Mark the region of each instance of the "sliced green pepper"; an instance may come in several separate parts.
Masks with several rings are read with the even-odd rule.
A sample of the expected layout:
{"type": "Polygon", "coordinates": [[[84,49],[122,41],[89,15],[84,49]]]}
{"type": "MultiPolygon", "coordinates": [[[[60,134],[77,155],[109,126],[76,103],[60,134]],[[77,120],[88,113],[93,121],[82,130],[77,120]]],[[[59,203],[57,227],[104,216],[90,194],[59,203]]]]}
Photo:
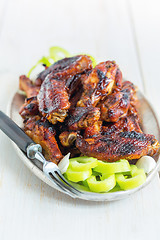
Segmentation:
{"type": "Polygon", "coordinates": [[[108,192],[112,192],[110,193],[114,192],[121,191],[121,189],[119,185],[117,185],[119,184],[115,185],[115,187],[108,192]]]}
{"type": "Polygon", "coordinates": [[[111,163],[100,161],[98,161],[98,166],[94,168],[94,171],[101,172],[99,173],[111,174],[121,172],[126,172],[130,171],[130,165],[128,161],[122,159],[122,160],[115,162],[111,163]]]}
{"type": "Polygon", "coordinates": [[[67,179],[68,179],[73,182],[77,182],[86,180],[88,178],[92,175],[92,171],[91,169],[84,171],[75,171],[73,170],[69,167],[66,172],[65,175],[66,173],[67,179]]]}
{"type": "Polygon", "coordinates": [[[72,186],[81,191],[90,191],[90,190],[87,186],[79,184],[79,183],[70,182],[72,186]]]}
{"type": "Polygon", "coordinates": [[[32,71],[40,64],[45,64],[48,68],[51,64],[50,60],[49,62],[49,57],[42,57],[29,71],[27,74],[28,79],[29,78],[32,71]]]}
{"type": "Polygon", "coordinates": [[[92,176],[89,178],[87,180],[88,185],[91,191],[99,193],[102,192],[107,192],[114,188],[115,184],[116,186],[115,175],[113,174],[109,176],[105,179],[101,181],[97,181],[95,176],[92,176]]]}
{"type": "Polygon", "coordinates": [[[116,174],[116,180],[121,189],[126,190],[132,189],[137,187],[143,184],[146,180],[146,176],[143,169],[138,169],[135,165],[131,165],[131,177],[126,178],[124,177],[127,177],[122,174],[116,174]]]}
{"type": "Polygon", "coordinates": [[[97,177],[97,176],[101,177],[101,173],[97,172],[92,169],[92,175],[97,177]]]}
{"type": "Polygon", "coordinates": [[[71,185],[77,189],[81,191],[90,191],[90,190],[86,181],[87,180],[77,183],[73,182],[67,179],[67,175],[65,173],[64,176],[71,185]]]}
{"type": "Polygon", "coordinates": [[[85,180],[81,182],[81,186],[82,185],[86,187],[89,188],[88,185],[87,180],[85,180]]]}
{"type": "Polygon", "coordinates": [[[97,65],[97,63],[94,57],[90,55],[86,55],[90,57],[92,62],[93,68],[97,65]]]}
{"type": "Polygon", "coordinates": [[[71,56],[69,52],[66,50],[60,47],[56,46],[55,47],[51,47],[49,50],[50,59],[51,57],[54,61],[55,62],[61,59],[66,57],[70,57],[71,56]]]}
{"type": "Polygon", "coordinates": [[[72,158],[71,157],[69,166],[72,170],[77,171],[85,171],[95,167],[98,165],[98,162],[96,158],[90,157],[84,157],[86,156],[82,157],[72,158]]]}

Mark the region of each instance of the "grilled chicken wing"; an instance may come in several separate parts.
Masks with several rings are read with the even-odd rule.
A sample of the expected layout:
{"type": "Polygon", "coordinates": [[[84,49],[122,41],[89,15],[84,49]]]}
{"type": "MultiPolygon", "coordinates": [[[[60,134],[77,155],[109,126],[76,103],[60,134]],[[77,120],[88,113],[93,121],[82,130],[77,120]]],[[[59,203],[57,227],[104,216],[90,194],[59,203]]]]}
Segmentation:
{"type": "Polygon", "coordinates": [[[89,57],[85,55],[81,55],[70,58],[66,58],[59,61],[40,74],[39,79],[44,80],[41,86],[41,88],[37,98],[39,103],[39,110],[42,115],[48,119],[51,123],[56,124],[58,120],[59,122],[63,122],[67,115],[67,112],[70,107],[69,97],[73,95],[74,91],[81,81],[81,73],[88,70],[92,67],[92,63],[89,57]],[[45,81],[44,79],[45,76],[45,81]]]}
{"type": "Polygon", "coordinates": [[[91,106],[92,107],[85,107],[87,108],[81,107],[77,107],[73,110],[70,112],[70,116],[68,122],[67,120],[68,128],[71,130],[75,131],[80,129],[83,128],[83,129],[90,126],[94,125],[95,122],[99,121],[100,116],[100,112],[98,108],[95,108],[91,106]]]}
{"type": "Polygon", "coordinates": [[[67,115],[67,111],[70,107],[69,97],[67,92],[66,87],[64,82],[56,79],[54,79],[49,75],[42,84],[41,87],[40,91],[37,97],[39,104],[39,110],[43,117],[44,116],[45,117],[53,124],[57,123],[57,121],[62,122],[63,122],[67,115]]]}
{"type": "Polygon", "coordinates": [[[159,143],[158,142],[153,135],[149,135],[141,133],[138,133],[134,131],[129,132],[125,131],[126,132],[122,132],[115,134],[105,135],[107,136],[100,135],[96,137],[88,138],[84,139],[82,136],[78,136],[77,140],[76,141],[76,145],[80,152],[88,156],[95,157],[99,159],[104,161],[111,162],[119,160],[124,158],[125,159],[130,160],[134,159],[138,159],[142,156],[147,155],[154,155],[157,151],[159,147],[159,143]]]}
{"type": "Polygon", "coordinates": [[[122,158],[132,159],[136,159],[139,153],[139,157],[143,155],[144,153],[152,155],[156,152],[159,146],[157,141],[153,137],[152,135],[147,135],[143,134],[139,124],[139,118],[138,114],[136,110],[133,106],[130,106],[127,115],[116,122],[112,123],[105,123],[105,126],[101,126],[101,122],[97,123],[92,126],[85,129],[84,136],[78,137],[77,142],[77,146],[82,153],[92,157],[95,153],[98,159],[109,161],[115,161],[122,158]],[[131,148],[128,147],[128,156],[127,152],[123,151],[125,144],[129,147],[129,142],[131,142],[131,148]],[[142,152],[136,152],[142,144],[142,152]],[[147,139],[151,139],[150,140],[147,145],[147,139]],[[134,145],[138,147],[135,151],[134,145]],[[110,157],[113,153],[113,158],[110,157]],[[123,132],[125,136],[124,140],[123,132]],[[150,141],[153,139],[154,141],[150,141]],[[140,142],[137,141],[140,140],[140,142]],[[102,152],[99,151],[102,150],[102,152]],[[107,146],[106,144],[107,141],[107,146]],[[145,151],[146,148],[146,153],[145,151]],[[155,141],[155,145],[154,142],[155,141]]]}
{"type": "Polygon", "coordinates": [[[102,121],[98,121],[94,123],[95,124],[86,128],[85,129],[84,134],[84,138],[87,138],[99,136],[102,130],[102,121]]]}
{"type": "Polygon", "coordinates": [[[113,134],[117,134],[118,133],[127,131],[128,132],[134,131],[137,132],[142,133],[142,131],[139,122],[139,118],[135,109],[133,113],[133,107],[130,107],[128,112],[127,116],[122,118],[118,121],[115,123],[107,123],[107,125],[106,126],[102,126],[101,133],[103,135],[104,135],[108,136],[112,134],[113,137],[113,134]]]}
{"type": "Polygon", "coordinates": [[[68,80],[69,83],[75,75],[82,73],[88,70],[92,69],[92,62],[89,56],[85,55],[76,55],[78,56],[67,58],[65,58],[55,63],[39,74],[35,82],[36,86],[40,86],[48,74],[50,74],[54,75],[54,78],[63,79],[68,80]]]}
{"type": "Polygon", "coordinates": [[[38,104],[37,97],[33,97],[25,99],[25,103],[21,106],[19,113],[22,117],[23,118],[27,118],[31,116],[34,116],[39,114],[38,104]]]}
{"type": "Polygon", "coordinates": [[[22,75],[21,77],[20,75],[19,82],[19,89],[25,92],[27,96],[27,98],[31,98],[32,97],[37,96],[38,92],[39,92],[40,88],[39,86],[35,86],[31,80],[24,75],[22,75]]]}
{"type": "Polygon", "coordinates": [[[56,132],[52,124],[48,122],[45,118],[40,118],[39,116],[35,116],[24,121],[24,130],[28,136],[32,138],[34,142],[41,145],[43,149],[45,158],[57,164],[58,164],[62,157],[63,157],[61,152],[59,148],[56,140],[55,137],[56,132]]]}
{"type": "Polygon", "coordinates": [[[80,100],[78,101],[77,106],[82,107],[93,106],[95,107],[99,101],[105,99],[111,92],[114,86],[115,87],[119,88],[121,87],[122,75],[115,62],[107,61],[108,62],[103,62],[99,64],[93,69],[89,75],[89,76],[84,79],[83,84],[84,91],[80,100]]]}
{"type": "Polygon", "coordinates": [[[111,94],[110,94],[102,104],[101,107],[101,119],[108,122],[116,122],[120,119],[119,118],[126,116],[132,99],[135,101],[135,94],[136,90],[134,86],[131,82],[127,81],[124,81],[122,85],[122,89],[117,91],[117,89],[111,94]]]}
{"type": "Polygon", "coordinates": [[[73,132],[66,131],[62,132],[59,136],[59,139],[62,145],[62,146],[67,147],[68,147],[72,146],[75,141],[77,137],[77,132],[75,132],[71,131],[73,132]]]}

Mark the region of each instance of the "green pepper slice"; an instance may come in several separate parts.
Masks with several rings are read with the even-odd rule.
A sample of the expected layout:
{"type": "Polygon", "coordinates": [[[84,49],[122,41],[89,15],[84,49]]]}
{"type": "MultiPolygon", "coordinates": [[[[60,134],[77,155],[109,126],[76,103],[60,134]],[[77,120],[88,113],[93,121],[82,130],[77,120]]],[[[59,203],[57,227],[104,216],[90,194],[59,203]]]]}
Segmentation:
{"type": "Polygon", "coordinates": [[[138,169],[135,165],[131,165],[131,177],[125,178],[127,176],[123,176],[125,175],[119,173],[117,174],[116,175],[116,180],[118,184],[122,190],[129,190],[137,187],[141,185],[146,181],[146,177],[145,173],[143,169],[138,169]]]}
{"type": "Polygon", "coordinates": [[[84,171],[75,171],[73,170],[69,167],[66,172],[65,175],[66,173],[67,179],[68,179],[73,182],[77,182],[86,180],[88,178],[92,175],[92,171],[91,169],[84,171]]]}
{"type": "Polygon", "coordinates": [[[100,161],[98,161],[98,166],[94,168],[94,171],[102,173],[111,174],[121,172],[126,172],[130,171],[130,165],[128,161],[123,159],[122,160],[115,162],[111,163],[100,161]]]}
{"type": "Polygon", "coordinates": [[[98,163],[97,159],[92,157],[87,157],[86,156],[82,157],[72,158],[69,160],[70,162],[69,166],[72,170],[77,171],[85,171],[95,167],[99,164],[98,163]]]}
{"type": "Polygon", "coordinates": [[[29,78],[33,70],[40,64],[45,64],[48,68],[51,64],[50,60],[49,62],[49,57],[42,57],[29,71],[27,74],[28,79],[29,78]]]}
{"type": "Polygon", "coordinates": [[[55,47],[51,47],[49,50],[50,59],[51,57],[54,61],[55,62],[61,59],[66,57],[70,57],[71,56],[69,52],[66,50],[60,47],[56,46],[55,47]]]}
{"type": "Polygon", "coordinates": [[[90,190],[87,186],[79,184],[79,183],[70,182],[72,186],[81,191],[86,191],[90,192],[90,190]]]}
{"type": "Polygon", "coordinates": [[[88,185],[91,191],[99,193],[102,192],[107,192],[114,188],[115,184],[116,186],[115,174],[113,174],[109,176],[105,179],[101,181],[97,181],[95,176],[92,176],[89,178],[87,180],[88,185]]]}

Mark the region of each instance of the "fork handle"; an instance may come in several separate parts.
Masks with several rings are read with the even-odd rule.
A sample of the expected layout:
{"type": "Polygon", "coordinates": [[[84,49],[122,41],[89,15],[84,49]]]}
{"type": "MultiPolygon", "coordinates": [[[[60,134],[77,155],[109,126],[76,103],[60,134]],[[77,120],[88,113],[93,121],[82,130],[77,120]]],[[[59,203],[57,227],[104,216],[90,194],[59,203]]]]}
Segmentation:
{"type": "Polygon", "coordinates": [[[27,147],[31,144],[35,144],[29,136],[25,134],[25,132],[13,121],[5,114],[1,111],[0,112],[0,128],[12,141],[16,143],[16,144],[22,151],[27,152],[27,147]]]}

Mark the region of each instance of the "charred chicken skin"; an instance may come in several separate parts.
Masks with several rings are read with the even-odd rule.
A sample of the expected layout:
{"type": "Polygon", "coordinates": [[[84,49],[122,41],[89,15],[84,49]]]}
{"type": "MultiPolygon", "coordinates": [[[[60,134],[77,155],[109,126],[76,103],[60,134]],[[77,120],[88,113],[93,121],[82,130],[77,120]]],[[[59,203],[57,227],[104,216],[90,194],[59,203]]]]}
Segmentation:
{"type": "Polygon", "coordinates": [[[57,121],[62,122],[63,122],[67,115],[67,111],[70,107],[69,97],[67,92],[66,87],[64,82],[53,78],[52,78],[50,74],[49,77],[48,75],[43,83],[42,83],[40,91],[37,97],[39,105],[39,110],[42,115],[43,116],[47,118],[52,124],[55,124],[57,121]]]}
{"type": "Polygon", "coordinates": [[[22,117],[23,118],[27,118],[31,116],[34,116],[39,114],[38,104],[37,97],[32,97],[30,98],[26,98],[24,103],[20,109],[19,113],[22,117]]]}
{"type": "Polygon", "coordinates": [[[115,134],[121,132],[127,131],[128,132],[134,131],[137,132],[142,133],[142,131],[139,124],[139,119],[137,115],[137,114],[132,112],[133,110],[134,109],[130,108],[126,117],[122,118],[118,121],[115,123],[108,123],[106,126],[102,126],[102,127],[101,131],[102,135],[109,135],[114,133],[115,134]]]}
{"type": "Polygon", "coordinates": [[[83,137],[79,135],[76,141],[76,146],[83,154],[95,157],[95,155],[98,159],[108,161],[115,161],[121,159],[119,158],[124,158],[130,160],[139,158],[144,155],[152,155],[156,153],[159,147],[158,141],[151,135],[144,134],[141,129],[139,124],[139,120],[137,112],[132,105],[131,106],[126,117],[122,118],[115,123],[106,123],[105,127],[100,124],[89,127],[85,129],[85,133],[83,137]]]}
{"type": "Polygon", "coordinates": [[[123,158],[130,160],[139,158],[144,155],[153,155],[159,150],[159,144],[153,135],[144,134],[141,128],[141,122],[137,111],[138,101],[136,95],[136,87],[129,81],[122,82],[122,74],[117,64],[113,61],[102,62],[93,69],[90,57],[86,55],[80,55],[70,58],[65,58],[53,64],[38,75],[35,83],[25,76],[20,76],[20,89],[26,92],[27,97],[23,105],[20,110],[20,114],[24,119],[24,130],[35,142],[41,144],[46,158],[58,164],[63,155],[71,151],[71,157],[82,155],[92,156],[104,161],[113,162],[123,158]]]}
{"type": "Polygon", "coordinates": [[[28,99],[29,98],[37,96],[38,92],[39,94],[40,87],[33,84],[33,82],[28,78],[24,75],[22,75],[21,77],[20,75],[19,82],[19,89],[25,92],[28,99]]]}
{"type": "Polygon", "coordinates": [[[122,87],[120,91],[114,90],[114,92],[108,96],[106,100],[101,104],[101,119],[108,122],[116,122],[121,118],[127,115],[128,110],[131,103],[132,99],[136,98],[132,96],[136,95],[135,94],[136,89],[132,83],[128,81],[124,81],[126,82],[123,82],[122,87]]]}
{"type": "Polygon", "coordinates": [[[90,58],[87,56],[80,55],[78,56],[61,60],[52,66],[51,67],[51,71],[48,75],[48,69],[42,74],[44,77],[44,73],[47,74],[41,86],[40,91],[37,97],[39,104],[39,110],[41,114],[49,120],[52,124],[56,124],[58,122],[63,122],[67,115],[67,112],[70,107],[69,97],[72,95],[78,85],[79,81],[81,77],[80,73],[82,73],[87,70],[88,70],[92,67],[90,58]]]}
{"type": "Polygon", "coordinates": [[[91,138],[87,138],[85,139],[80,136],[77,138],[76,143],[77,148],[85,155],[95,157],[101,160],[109,162],[113,162],[118,160],[121,159],[128,159],[126,160],[138,159],[143,156],[146,155],[154,155],[157,151],[159,147],[159,143],[158,142],[154,137],[153,135],[149,135],[141,133],[138,133],[134,131],[129,132],[125,131],[127,132],[122,132],[115,134],[114,133],[107,136],[100,135],[96,137],[91,138]]]}
{"type": "Polygon", "coordinates": [[[63,132],[59,135],[59,139],[62,145],[62,146],[67,147],[68,147],[72,146],[75,141],[77,137],[77,132],[72,131],[74,132],[65,131],[63,132]]]}
{"type": "Polygon", "coordinates": [[[56,132],[54,127],[50,122],[49,124],[48,120],[44,118],[40,118],[39,116],[34,116],[36,117],[32,117],[24,121],[24,130],[28,136],[30,136],[33,140],[35,142],[41,145],[42,146],[44,155],[46,159],[51,161],[57,164],[63,156],[58,146],[57,142],[55,138],[56,132]]]}
{"type": "Polygon", "coordinates": [[[100,112],[98,108],[95,108],[91,106],[92,107],[85,107],[87,108],[82,107],[78,107],[74,109],[74,110],[70,112],[70,116],[68,122],[68,127],[70,130],[74,130],[74,131],[86,128],[86,127],[93,126],[95,122],[99,121],[100,116],[100,112]]]}
{"type": "Polygon", "coordinates": [[[46,77],[47,75],[51,74],[55,76],[55,78],[67,80],[70,81],[67,79],[72,79],[75,75],[79,74],[91,69],[92,67],[92,63],[90,58],[86,55],[80,55],[73,57],[69,58],[65,58],[55,63],[39,74],[35,82],[36,86],[40,86],[46,77]]]}
{"type": "Polygon", "coordinates": [[[118,88],[121,87],[122,75],[115,62],[107,61],[108,62],[103,62],[99,64],[93,69],[89,75],[89,76],[84,79],[83,84],[84,91],[80,100],[78,101],[77,106],[82,107],[92,106],[95,107],[98,103],[101,100],[105,99],[111,92],[114,86],[118,88]]]}

